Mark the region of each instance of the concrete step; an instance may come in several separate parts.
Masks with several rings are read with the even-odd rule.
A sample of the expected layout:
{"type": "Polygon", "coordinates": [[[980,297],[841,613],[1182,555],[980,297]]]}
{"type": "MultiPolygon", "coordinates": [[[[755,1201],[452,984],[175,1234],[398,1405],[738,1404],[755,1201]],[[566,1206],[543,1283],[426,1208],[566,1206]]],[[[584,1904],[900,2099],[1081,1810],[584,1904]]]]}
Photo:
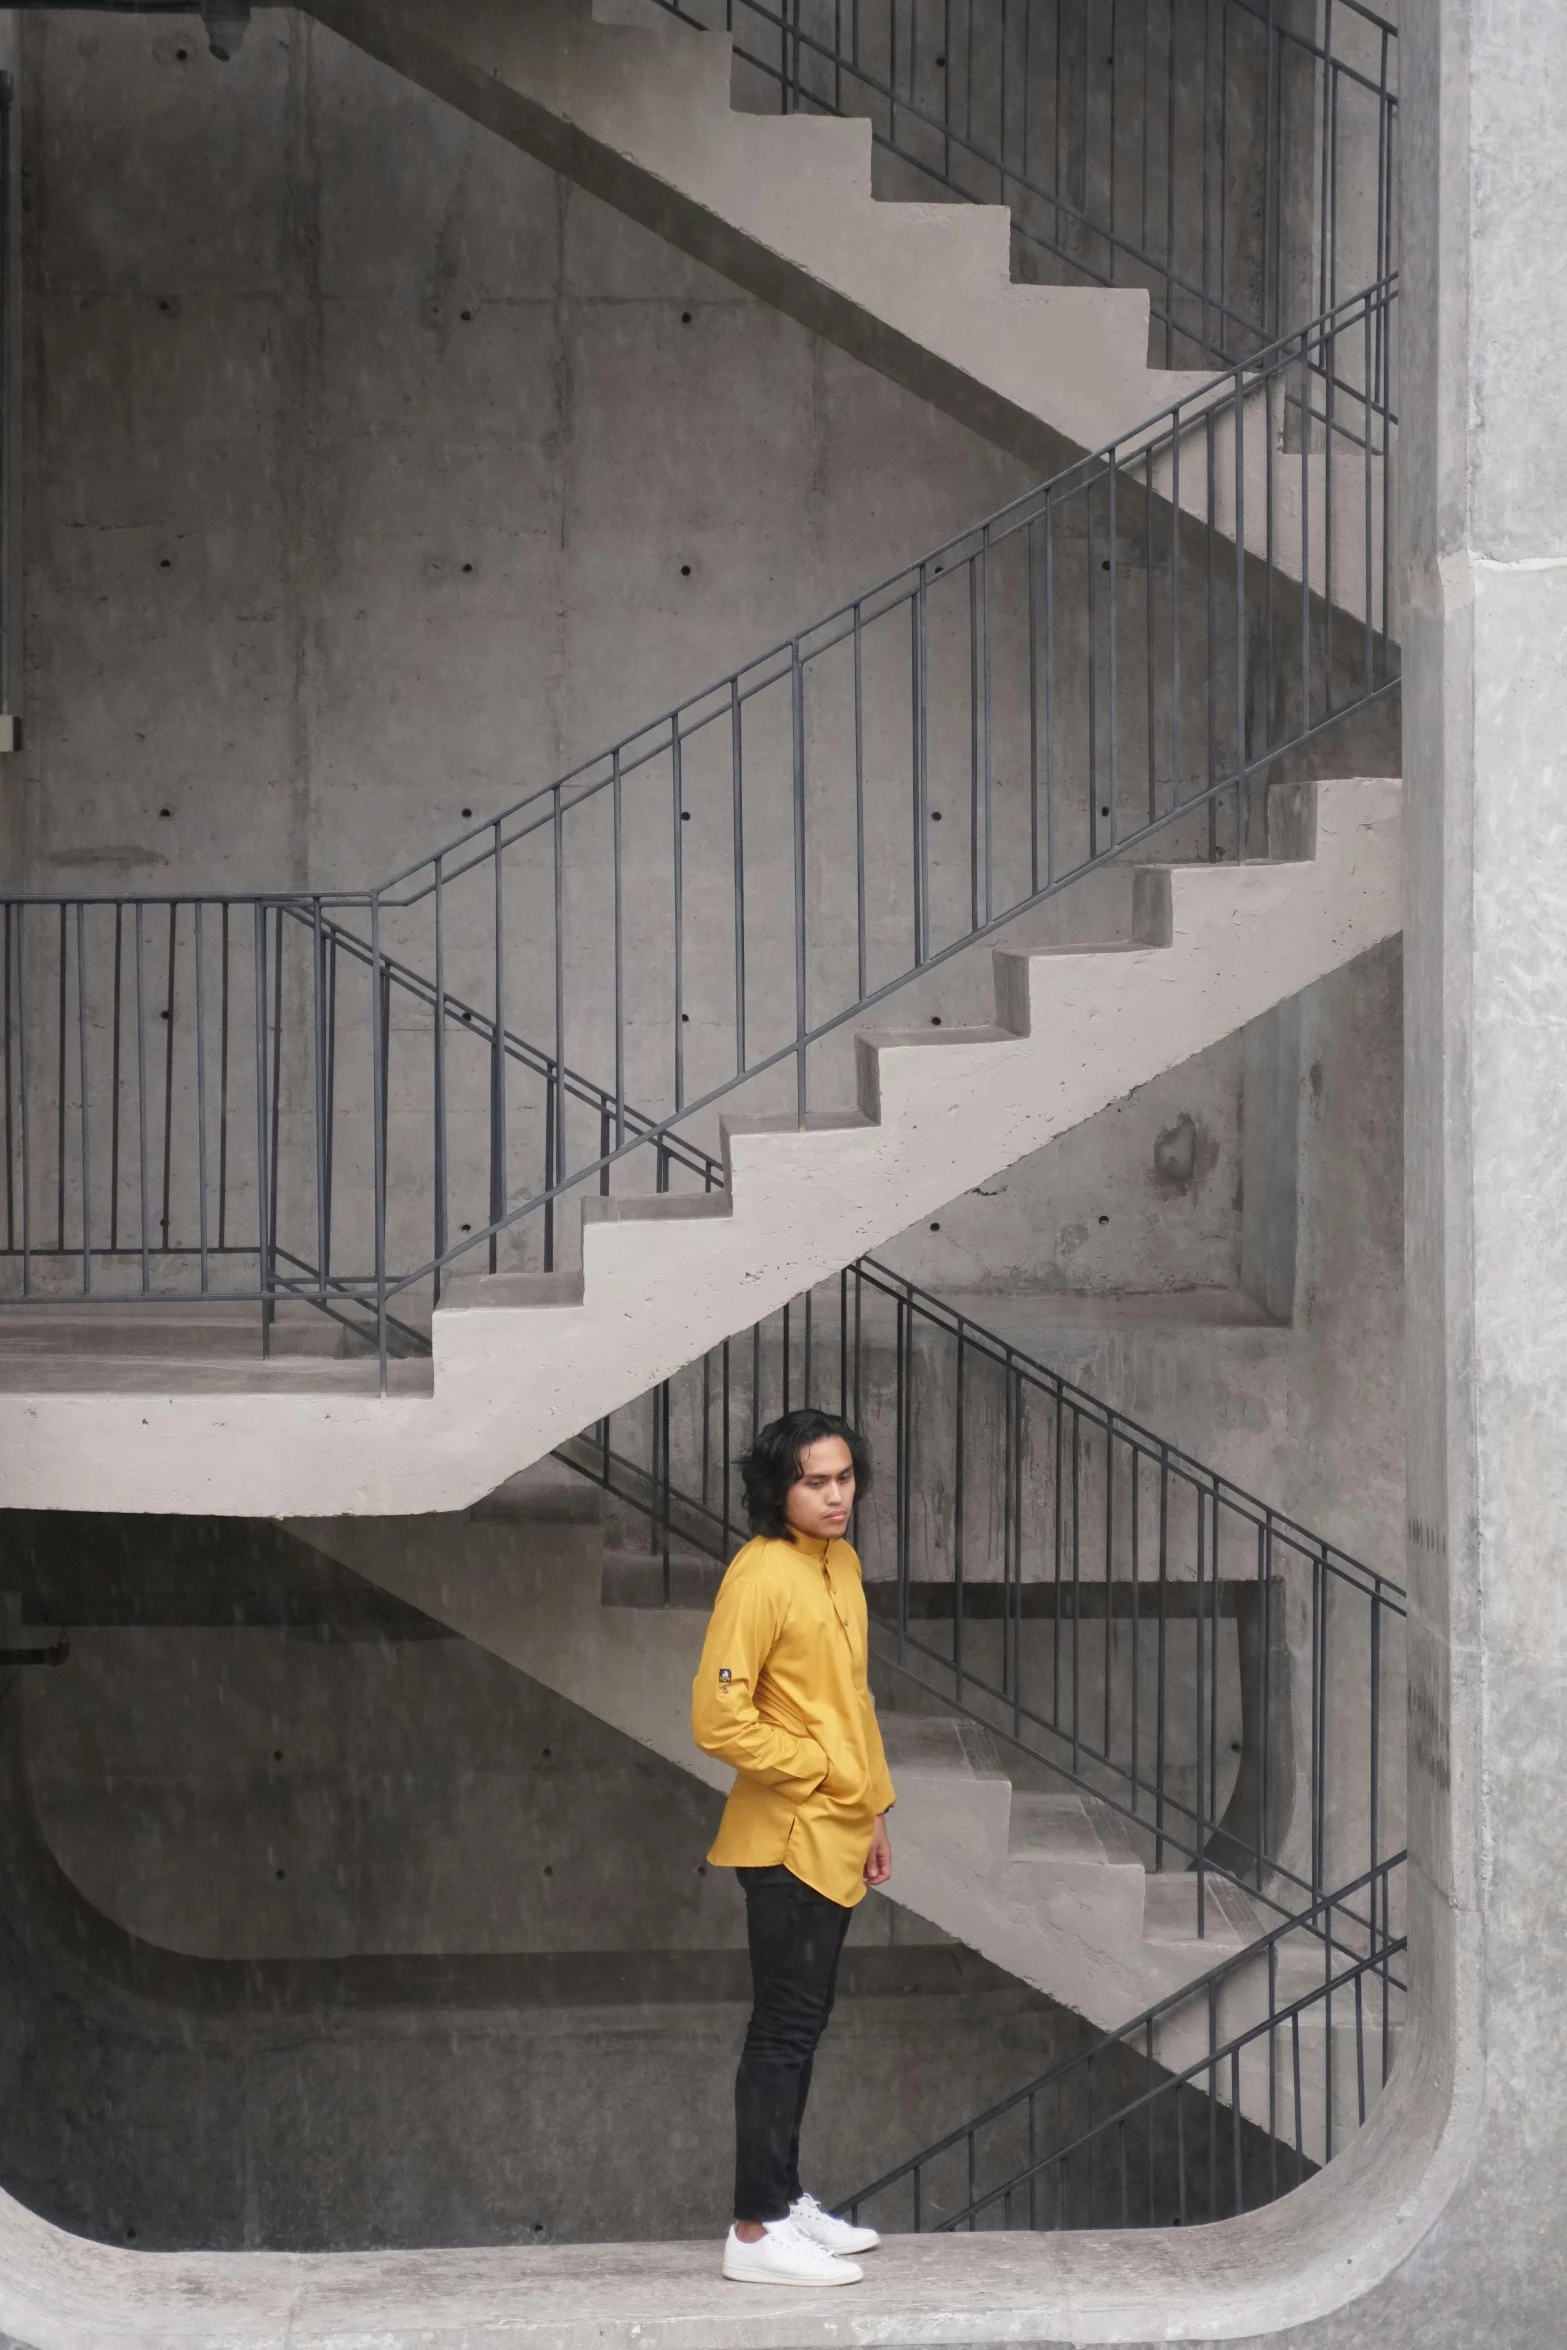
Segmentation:
{"type": "Polygon", "coordinates": [[[721,1196],[614,1202],[584,1222],[579,1273],[513,1273],[454,1282],[433,1319],[433,1402],[422,1366],[406,1366],[392,1396],[344,1392],[327,1412],[305,1391],[256,1374],[251,1395],[225,1384],[221,1407],[169,1376],[167,1408],[148,1415],[136,1393],[17,1384],[0,1391],[0,1445],[12,1467],[12,1506],[216,1511],[258,1516],[463,1510],[596,1421],[893,1235],[1395,933],[1401,925],[1401,806],[1396,780],[1318,783],[1314,857],[1296,862],[1136,869],[1136,940],[1060,953],[999,952],[994,956],[997,1020],[978,1032],[861,1033],[856,1042],[860,1104],[839,1117],[730,1119],[723,1130],[728,1187],[721,1196]]]}
{"type": "Polygon", "coordinates": [[[644,1551],[605,1551],[601,1577],[601,1596],[605,1607],[676,1610],[709,1614],[725,1569],[721,1564],[700,1553],[671,1542],[667,1573],[662,1552],[652,1557],[644,1551]]]}
{"type": "Polygon", "coordinates": [[[807,114],[750,114],[731,107],[731,40],[669,20],[632,26],[596,22],[587,0],[515,0],[503,13],[479,0],[323,0],[315,13],[337,32],[740,285],[1043,471],[1134,428],[1208,380],[1149,367],[1149,295],[1142,289],[1013,284],[1010,216],[1004,205],[877,201],[872,194],[870,120],[807,114]]]}
{"type": "MultiPolygon", "coordinates": [[[[260,1306],[187,1300],[110,1297],[57,1303],[0,1297],[0,1352],[7,1358],[113,1357],[124,1362],[143,1357],[189,1362],[249,1359],[260,1353],[263,1320],[260,1306]]],[[[362,1361],[370,1352],[369,1341],[312,1305],[288,1301],[274,1309],[268,1339],[270,1356],[291,1359],[362,1361]]]]}

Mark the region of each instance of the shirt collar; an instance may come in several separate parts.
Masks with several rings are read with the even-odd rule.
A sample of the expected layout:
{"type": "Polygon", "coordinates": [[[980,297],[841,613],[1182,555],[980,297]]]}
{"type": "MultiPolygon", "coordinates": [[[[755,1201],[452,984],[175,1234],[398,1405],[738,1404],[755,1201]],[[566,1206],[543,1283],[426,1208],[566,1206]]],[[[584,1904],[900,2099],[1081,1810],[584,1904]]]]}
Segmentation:
{"type": "Polygon", "coordinates": [[[817,1565],[825,1565],[833,1538],[813,1538],[798,1532],[792,1532],[792,1545],[801,1555],[817,1565]]]}

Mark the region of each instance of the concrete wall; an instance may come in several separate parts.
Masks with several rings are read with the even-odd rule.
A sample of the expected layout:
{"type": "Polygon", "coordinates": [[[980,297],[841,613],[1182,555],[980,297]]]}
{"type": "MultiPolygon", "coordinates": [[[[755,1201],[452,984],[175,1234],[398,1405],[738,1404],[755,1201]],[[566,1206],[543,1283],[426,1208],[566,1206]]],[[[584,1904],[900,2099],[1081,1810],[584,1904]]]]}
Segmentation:
{"type": "MultiPolygon", "coordinates": [[[[732,1879],[694,1877],[716,1804],[673,1769],[511,1675],[530,1724],[576,1742],[554,1779],[512,1781],[516,1819],[497,1825],[480,1777],[431,1836],[439,1792],[403,1779],[366,1815],[362,1715],[340,1723],[334,1771],[317,1769],[316,1818],[333,1830],[330,1860],[251,1793],[242,1816],[230,1803],[234,1748],[266,1713],[266,1738],[296,1733],[327,1685],[436,1661],[507,1672],[464,1643],[421,1642],[377,1656],[294,1639],[287,1702],[254,1667],[272,1635],[201,1635],[247,1653],[226,1676],[204,1678],[182,1777],[150,1784],[137,1769],[180,1679],[176,1630],[103,1636],[78,1665],[0,1699],[8,1739],[0,1903],[0,2175],[7,2190],[61,2226],[138,2248],[519,2243],[720,2232],[728,2209],[731,2080],[749,1999],[732,1879]],[[380,1913],[345,1926],[344,1855],[379,1847],[380,1913]],[[94,1715],[95,1777],[80,1751],[66,1797],[59,1784],[59,1717],[94,1715]],[[557,1897],[522,1839],[580,1859],[561,1863],[557,1897]],[[214,1685],[230,1699],[225,1734],[203,1744],[214,1685]],[[106,1688],[102,1646],[119,1647],[130,1678],[106,1688]]],[[[845,1965],[842,2003],[821,2063],[811,2174],[825,2194],[844,2192],[1093,2036],[1092,2028],[956,1948],[889,1946],[892,1905],[871,1899],[845,1965]]],[[[461,1704],[418,1718],[431,1744],[460,1744],[461,1704]]]]}
{"type": "MultiPolygon", "coordinates": [[[[323,1639],[306,1630],[166,1626],[81,1630],[66,1669],[28,1679],[26,1772],[41,1831],[67,1876],[88,1901],[126,1929],[163,1948],[202,1958],[323,1959],[362,1955],[742,1950],[744,1908],[731,1873],[705,1865],[721,1804],[713,1792],[466,1640],[323,1639]]],[[[875,1895],[855,1928],[860,1944],[943,1942],[947,1937],[875,1895]]]]}

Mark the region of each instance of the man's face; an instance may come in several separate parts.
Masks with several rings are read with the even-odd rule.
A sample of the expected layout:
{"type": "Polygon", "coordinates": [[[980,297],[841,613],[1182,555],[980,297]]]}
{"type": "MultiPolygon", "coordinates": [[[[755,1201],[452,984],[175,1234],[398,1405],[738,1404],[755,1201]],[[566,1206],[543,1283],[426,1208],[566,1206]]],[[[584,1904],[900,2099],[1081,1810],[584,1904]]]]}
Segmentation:
{"type": "Polygon", "coordinates": [[[855,1474],[849,1447],[841,1437],[826,1437],[805,1448],[800,1457],[798,1478],[785,1497],[785,1520],[794,1531],[816,1539],[836,1538],[844,1533],[854,1501],[855,1474]]]}

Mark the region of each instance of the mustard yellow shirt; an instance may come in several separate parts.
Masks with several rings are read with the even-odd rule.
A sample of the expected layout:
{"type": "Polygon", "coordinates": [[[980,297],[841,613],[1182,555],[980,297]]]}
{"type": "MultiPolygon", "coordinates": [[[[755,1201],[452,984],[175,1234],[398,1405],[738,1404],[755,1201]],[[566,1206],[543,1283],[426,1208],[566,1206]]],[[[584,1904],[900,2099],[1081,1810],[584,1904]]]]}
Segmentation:
{"type": "Polygon", "coordinates": [[[867,1614],[858,1556],[849,1543],[755,1537],[733,1559],[720,1585],[693,1689],[692,1729],[698,1747],[733,1766],[737,1774],[709,1860],[720,1866],[784,1866],[840,1906],[855,1906],[867,1890],[862,1876],[877,1815],[892,1806],[894,1796],[867,1676],[867,1614]]]}

